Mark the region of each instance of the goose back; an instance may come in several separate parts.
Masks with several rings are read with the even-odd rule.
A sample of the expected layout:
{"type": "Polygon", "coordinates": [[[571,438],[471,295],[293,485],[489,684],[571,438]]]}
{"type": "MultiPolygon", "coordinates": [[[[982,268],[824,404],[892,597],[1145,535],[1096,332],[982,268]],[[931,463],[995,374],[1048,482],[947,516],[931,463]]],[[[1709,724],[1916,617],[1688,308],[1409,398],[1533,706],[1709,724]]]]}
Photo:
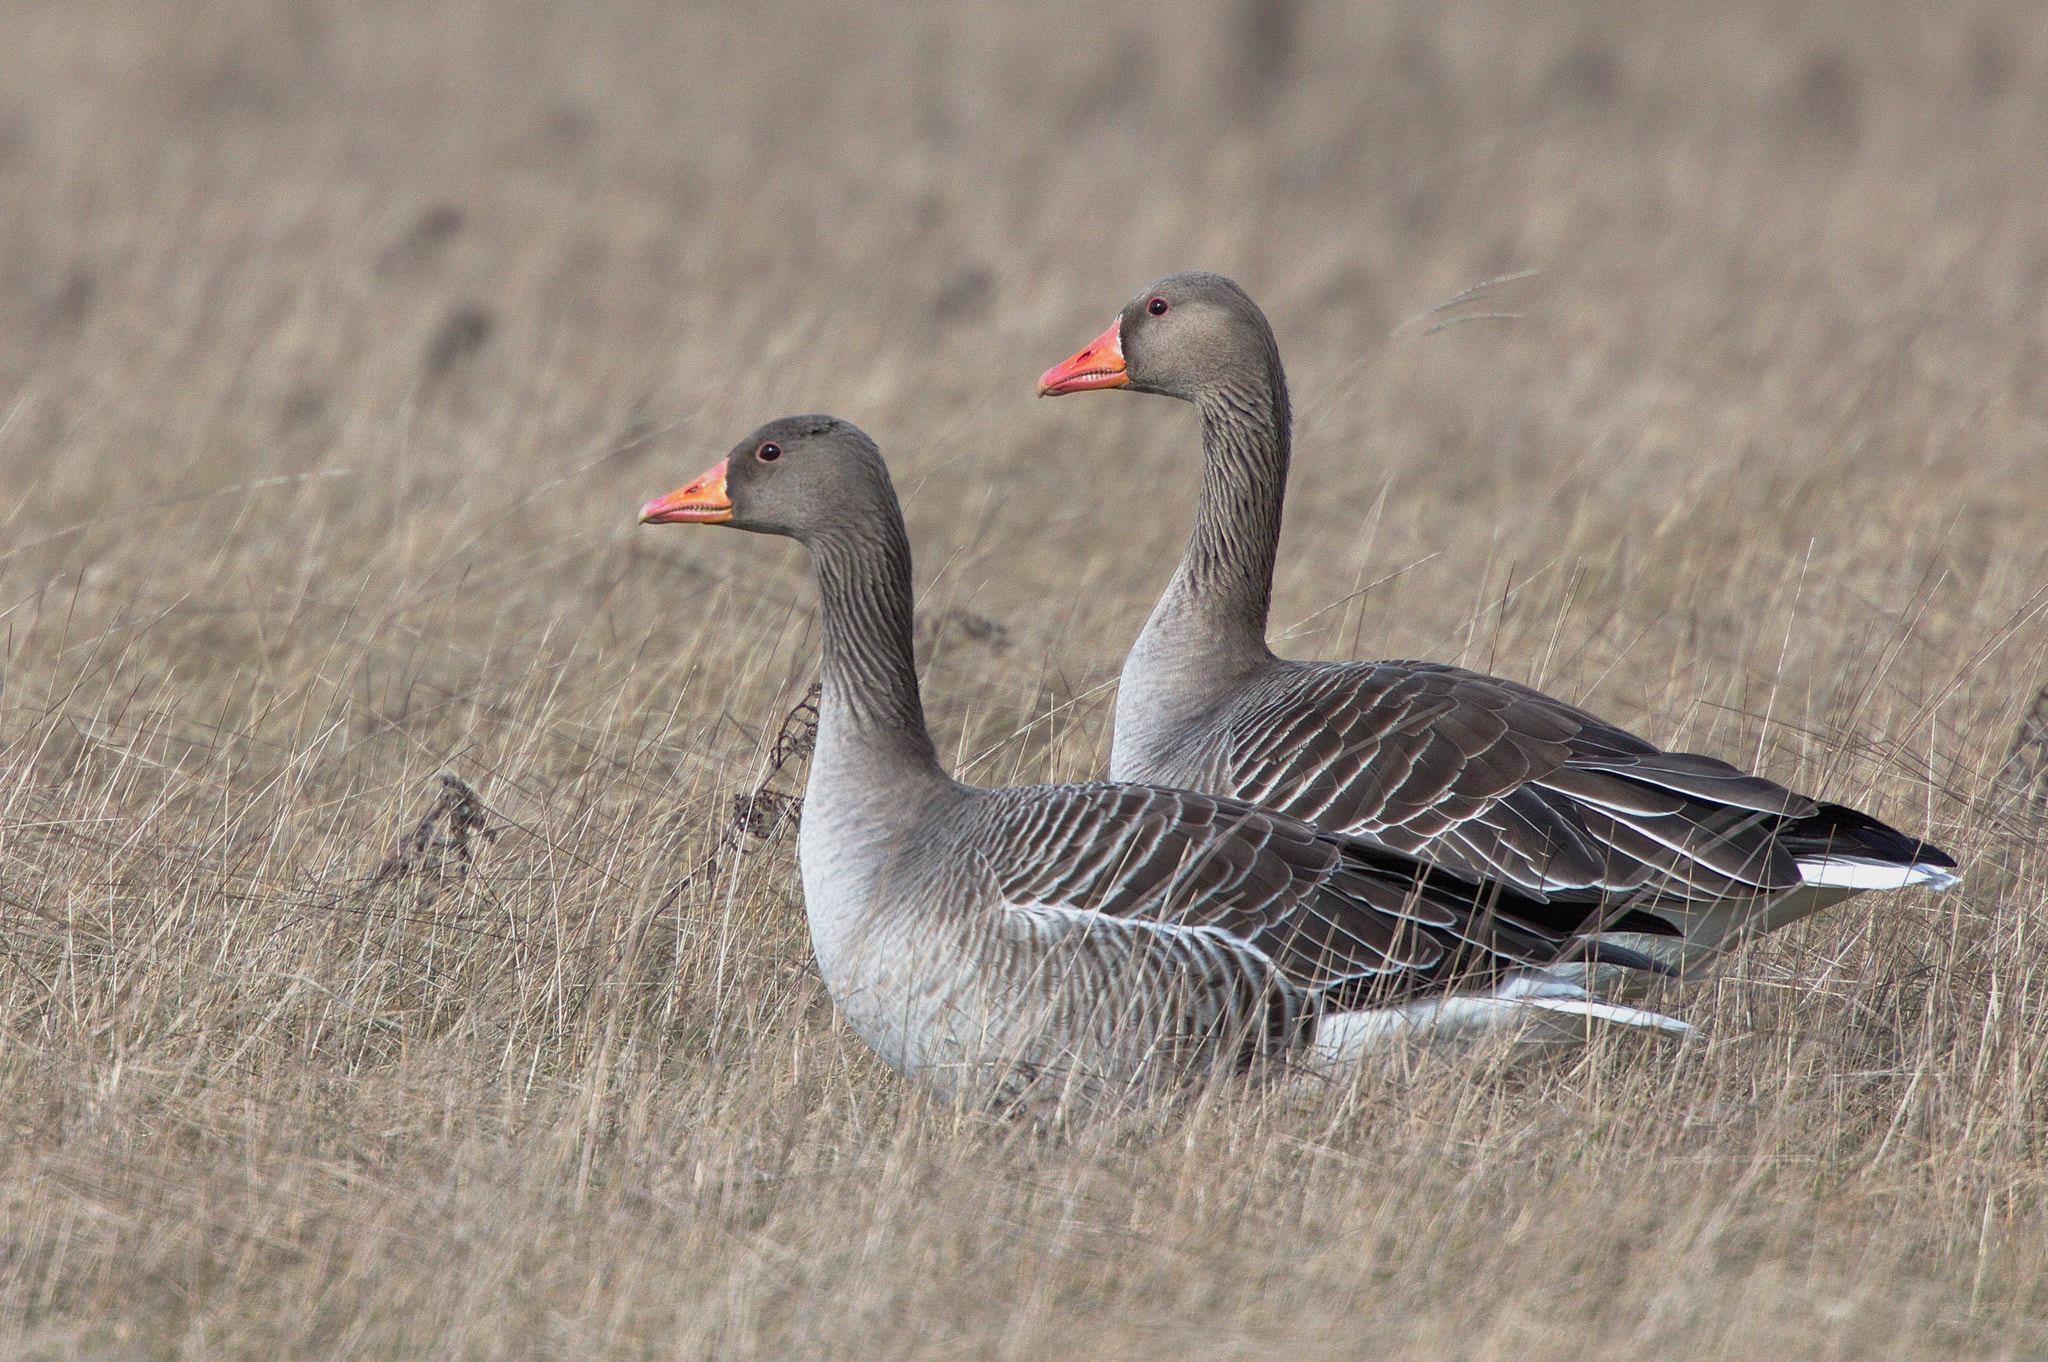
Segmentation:
{"type": "MultiPolygon", "coordinates": [[[[940,1092],[1003,1104],[1100,1106],[1184,1082],[1189,1076],[1311,1062],[1332,1032],[1424,1002],[1491,997],[1529,979],[1553,982],[1551,967],[1587,948],[1547,904],[1507,888],[1434,873],[1411,858],[1347,845],[1299,821],[1239,801],[1144,785],[1103,784],[982,790],[963,786],[931,804],[885,848],[834,854],[830,836],[806,836],[804,875],[822,973],[854,1030],[891,1065],[940,1092]]],[[[835,798],[814,782],[811,800],[835,798]]]]}
{"type": "Polygon", "coordinates": [[[1660,957],[1695,969],[1741,938],[1865,889],[1954,883],[1952,857],[1864,815],[1814,801],[1708,755],[1666,752],[1593,714],[1513,682],[1431,662],[1295,663],[1272,657],[1264,633],[1292,442],[1285,379],[1269,322],[1242,289],[1221,275],[1169,275],[1132,300],[1102,339],[1040,379],[1042,395],[1118,386],[1190,401],[1202,416],[1201,496],[1186,552],[1126,660],[1117,697],[1111,777],[1210,790],[1286,811],[1345,839],[1423,857],[1466,877],[1496,877],[1536,896],[1584,904],[1628,939],[1674,938],[1660,957]]]}
{"type": "Polygon", "coordinates": [[[819,727],[799,841],[808,920],[822,979],[854,1029],[886,1062],[942,1092],[1004,1103],[1096,1106],[1208,1073],[1347,1056],[1363,1042],[1424,1029],[1497,1029],[1537,1015],[1672,1029],[1670,1019],[1596,1003],[1551,968],[1573,960],[1654,969],[1650,960],[1585,939],[1580,915],[1504,884],[1457,879],[1407,855],[1334,839],[1301,820],[1225,797],[1127,783],[978,790],[947,777],[925,729],[912,652],[909,546],[900,511],[874,442],[844,421],[804,416],[767,424],[705,476],[643,509],[642,520],[724,524],[800,538],[817,568],[824,649],[819,727]]]}

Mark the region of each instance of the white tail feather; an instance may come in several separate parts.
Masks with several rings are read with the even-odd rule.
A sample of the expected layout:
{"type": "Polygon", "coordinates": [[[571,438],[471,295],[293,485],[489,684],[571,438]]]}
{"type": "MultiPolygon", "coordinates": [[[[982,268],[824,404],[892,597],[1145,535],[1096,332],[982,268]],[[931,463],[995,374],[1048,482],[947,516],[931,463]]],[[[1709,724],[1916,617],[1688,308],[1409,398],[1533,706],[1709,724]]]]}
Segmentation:
{"type": "Polygon", "coordinates": [[[1645,1010],[1591,999],[1576,1000],[1564,999],[1530,999],[1524,1005],[1563,1014],[1580,1016],[1638,1028],[1651,1029],[1673,1034],[1688,1034],[1694,1028],[1681,1020],[1645,1010]]]}
{"type": "Polygon", "coordinates": [[[1588,1021],[1604,1022],[1676,1035],[1693,1029],[1677,1019],[1636,1008],[1595,999],[1578,986],[1554,975],[1524,975],[1506,981],[1492,994],[1443,998],[1386,1008],[1326,1015],[1319,1023],[1314,1049],[1318,1061],[1332,1065],[1355,1060],[1368,1053],[1402,1043],[1436,1044],[1466,1040],[1489,1034],[1508,1034],[1534,1046],[1583,1042],[1588,1021]]]}
{"type": "Polygon", "coordinates": [[[1923,863],[1906,865],[1844,857],[1818,857],[1799,860],[1798,865],[1805,884],[1827,886],[1855,891],[1896,889],[1919,886],[1940,890],[1954,886],[1961,878],[1948,868],[1923,863]]]}

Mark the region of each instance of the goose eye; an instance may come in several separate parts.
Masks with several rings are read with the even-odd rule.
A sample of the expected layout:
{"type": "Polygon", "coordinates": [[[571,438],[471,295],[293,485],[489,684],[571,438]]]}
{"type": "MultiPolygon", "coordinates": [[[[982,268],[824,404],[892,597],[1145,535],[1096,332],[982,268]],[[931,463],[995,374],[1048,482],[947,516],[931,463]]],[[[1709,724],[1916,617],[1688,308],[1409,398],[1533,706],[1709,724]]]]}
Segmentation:
{"type": "Polygon", "coordinates": [[[783,452],[778,444],[774,442],[764,442],[755,453],[760,462],[770,463],[779,459],[783,452]]]}
{"type": "Polygon", "coordinates": [[[1162,297],[1152,297],[1147,306],[1148,312],[1155,317],[1163,315],[1168,311],[1170,305],[1167,300],[1162,297]]]}

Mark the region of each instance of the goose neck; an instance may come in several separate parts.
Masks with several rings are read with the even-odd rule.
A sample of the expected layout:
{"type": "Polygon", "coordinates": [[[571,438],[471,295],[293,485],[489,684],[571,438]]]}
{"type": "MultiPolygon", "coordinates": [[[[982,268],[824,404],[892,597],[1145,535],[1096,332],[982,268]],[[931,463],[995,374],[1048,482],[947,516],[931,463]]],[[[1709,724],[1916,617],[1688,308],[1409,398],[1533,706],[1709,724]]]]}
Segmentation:
{"type": "Polygon", "coordinates": [[[1196,401],[1202,422],[1204,458],[1200,499],[1189,543],[1169,592],[1219,646],[1261,658],[1269,656],[1265,642],[1290,455],[1289,411],[1284,381],[1275,371],[1254,382],[1221,385],[1196,401]]]}
{"type": "Polygon", "coordinates": [[[1274,360],[1268,383],[1241,389],[1230,388],[1198,398],[1204,445],[1202,490],[1195,523],[1184,557],[1125,661],[1118,695],[1110,771],[1112,779],[1187,779],[1175,762],[1188,727],[1275,662],[1266,635],[1289,455],[1288,410],[1285,388],[1274,360]]]}
{"type": "Polygon", "coordinates": [[[826,536],[809,543],[820,587],[823,654],[819,754],[825,763],[873,788],[945,779],[925,725],[914,661],[911,562],[907,536],[898,522],[893,532],[826,536]]]}

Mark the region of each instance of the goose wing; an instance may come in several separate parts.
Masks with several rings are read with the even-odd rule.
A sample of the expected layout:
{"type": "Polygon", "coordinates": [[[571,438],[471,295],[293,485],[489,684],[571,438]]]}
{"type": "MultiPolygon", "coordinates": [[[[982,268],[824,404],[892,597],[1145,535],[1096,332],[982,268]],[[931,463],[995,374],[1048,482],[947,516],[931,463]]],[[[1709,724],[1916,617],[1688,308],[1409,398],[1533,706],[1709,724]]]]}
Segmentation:
{"type": "Polygon", "coordinates": [[[1544,905],[1506,887],[1467,882],[1400,855],[1348,846],[1295,819],[1231,799],[1138,785],[1098,784],[991,790],[971,834],[1005,904],[1016,910],[1088,914],[1102,926],[1201,933],[1228,947],[1248,946],[1270,961],[1291,984],[1342,1005],[1435,993],[1555,960],[1571,932],[1541,922],[1544,905]],[[1516,912],[1533,909],[1536,922],[1516,912]]]}
{"type": "Polygon", "coordinates": [[[1708,756],[1665,752],[1583,710],[1518,684],[1437,663],[1285,665],[1254,686],[1223,717],[1216,731],[1217,784],[1239,797],[1374,845],[1430,858],[1465,875],[1498,878],[1530,894],[1699,899],[1743,897],[1799,885],[1798,867],[1773,837],[1783,820],[1812,814],[1813,801],[1708,756]]]}

